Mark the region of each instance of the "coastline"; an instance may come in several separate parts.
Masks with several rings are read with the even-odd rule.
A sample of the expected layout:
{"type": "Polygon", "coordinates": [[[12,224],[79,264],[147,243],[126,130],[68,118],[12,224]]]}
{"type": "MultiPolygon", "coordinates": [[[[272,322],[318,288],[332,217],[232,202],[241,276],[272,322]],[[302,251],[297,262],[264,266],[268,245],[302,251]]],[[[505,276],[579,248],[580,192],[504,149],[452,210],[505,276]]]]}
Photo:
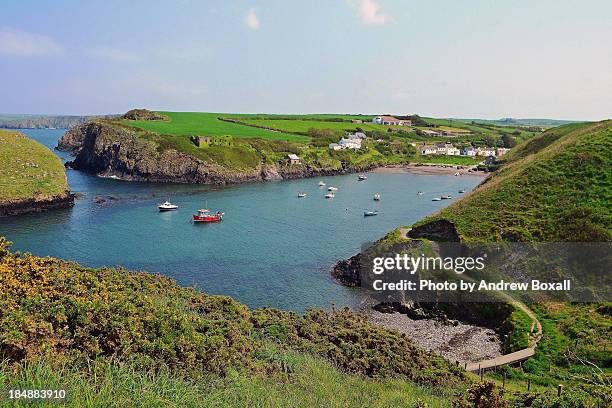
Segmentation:
{"type": "Polygon", "coordinates": [[[458,173],[462,176],[470,176],[487,177],[487,173],[473,170],[475,166],[452,165],[440,164],[422,164],[412,164],[392,165],[376,167],[372,172],[379,173],[393,174],[404,173],[409,173],[423,175],[445,175],[458,173]]]}
{"type": "Polygon", "coordinates": [[[63,195],[39,199],[31,198],[10,202],[4,202],[0,203],[0,217],[5,217],[36,213],[52,210],[69,208],[73,206],[74,204],[75,195],[68,192],[63,195]]]}

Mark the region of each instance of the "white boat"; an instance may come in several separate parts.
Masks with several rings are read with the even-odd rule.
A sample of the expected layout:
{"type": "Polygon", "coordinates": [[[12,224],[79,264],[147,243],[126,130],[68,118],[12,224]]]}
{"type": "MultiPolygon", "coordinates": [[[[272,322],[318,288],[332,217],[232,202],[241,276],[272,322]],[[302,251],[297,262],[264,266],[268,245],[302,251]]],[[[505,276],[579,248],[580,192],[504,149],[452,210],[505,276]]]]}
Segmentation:
{"type": "Polygon", "coordinates": [[[297,194],[297,197],[302,198],[306,197],[307,195],[307,193],[303,192],[301,192],[297,194]]]}
{"type": "Polygon", "coordinates": [[[381,197],[379,193],[375,193],[373,196],[373,200],[376,201],[380,201],[381,197]]]}
{"type": "Polygon", "coordinates": [[[442,198],[438,197],[434,198],[433,197],[432,201],[442,201],[442,198]]]}
{"type": "Polygon", "coordinates": [[[329,199],[333,199],[335,196],[336,195],[332,192],[333,193],[329,193],[325,195],[325,198],[329,199]]]}
{"type": "Polygon", "coordinates": [[[322,187],[322,186],[326,186],[326,183],[322,181],[319,181],[318,185],[322,187]]]}
{"type": "Polygon", "coordinates": [[[362,174],[363,175],[359,175],[358,178],[358,180],[362,181],[367,179],[367,176],[362,174]]]}
{"type": "Polygon", "coordinates": [[[328,191],[334,192],[332,191],[336,191],[339,189],[336,187],[330,186],[329,188],[328,186],[328,191]]]}
{"type": "Polygon", "coordinates": [[[364,217],[370,216],[374,216],[378,215],[378,210],[374,210],[372,211],[364,211],[364,217]]]}
{"type": "Polygon", "coordinates": [[[453,175],[458,176],[460,176],[460,174],[461,173],[457,172],[453,175]]]}
{"type": "Polygon", "coordinates": [[[421,191],[417,192],[418,197],[419,196],[423,196],[421,195],[425,194],[421,191]]]}
{"type": "Polygon", "coordinates": [[[459,190],[458,193],[462,194],[465,193],[466,190],[462,189],[463,190],[459,190]]]}
{"type": "Polygon", "coordinates": [[[178,209],[178,205],[171,204],[169,201],[165,201],[165,202],[159,205],[158,206],[159,211],[171,211],[176,210],[178,209]]]}
{"type": "Polygon", "coordinates": [[[452,199],[452,196],[448,195],[444,195],[440,197],[440,198],[444,200],[448,199],[452,199]]]}

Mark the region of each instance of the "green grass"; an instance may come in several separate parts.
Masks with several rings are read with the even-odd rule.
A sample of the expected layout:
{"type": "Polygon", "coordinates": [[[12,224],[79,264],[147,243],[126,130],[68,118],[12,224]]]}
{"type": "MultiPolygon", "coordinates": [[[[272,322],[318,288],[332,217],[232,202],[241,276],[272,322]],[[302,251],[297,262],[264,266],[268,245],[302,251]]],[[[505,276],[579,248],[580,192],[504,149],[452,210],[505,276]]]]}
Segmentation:
{"type": "Polygon", "coordinates": [[[28,138],[20,132],[0,130],[0,202],[10,202],[28,199],[45,199],[64,194],[69,190],[64,169],[60,159],[43,145],[28,138]]]}
{"type": "Polygon", "coordinates": [[[424,223],[437,219],[446,219],[454,223],[459,233],[465,240],[498,241],[502,239],[502,234],[526,241],[604,241],[612,238],[612,216],[609,211],[609,203],[612,181],[612,120],[599,123],[568,125],[549,130],[540,136],[525,142],[508,155],[505,165],[469,196],[451,205],[439,213],[420,222],[424,223]]]}
{"type": "MultiPolygon", "coordinates": [[[[348,407],[395,406],[416,406],[420,402],[426,402],[429,407],[451,407],[448,397],[453,392],[443,388],[437,389],[412,385],[404,381],[391,379],[375,380],[358,376],[352,376],[341,372],[324,360],[301,354],[278,352],[275,357],[286,362],[287,371],[270,376],[263,373],[253,375],[235,370],[225,377],[209,375],[203,379],[195,381],[176,376],[167,370],[150,371],[138,369],[127,364],[94,362],[87,367],[76,367],[65,364],[60,365],[44,361],[23,364],[12,367],[6,364],[0,366],[0,383],[13,388],[28,389],[56,389],[67,387],[69,396],[67,403],[61,406],[74,407],[153,407],[164,406],[187,407],[247,407],[262,406],[287,407],[344,406],[348,407]]],[[[57,406],[57,404],[37,404],[37,406],[57,406]]],[[[30,406],[25,404],[13,404],[10,406],[30,406]]]]}
{"type": "Polygon", "coordinates": [[[258,138],[274,140],[303,141],[309,141],[308,137],[304,136],[275,132],[218,120],[218,117],[231,117],[236,115],[219,114],[215,113],[183,112],[159,112],[171,119],[167,121],[140,121],[122,120],[123,124],[139,128],[160,134],[181,136],[200,135],[214,136],[231,135],[237,138],[258,138]]]}
{"type": "Polygon", "coordinates": [[[355,132],[359,128],[365,131],[386,131],[390,128],[394,130],[411,130],[409,128],[394,126],[392,127],[368,123],[357,124],[349,122],[333,122],[310,120],[281,120],[275,119],[257,120],[246,118],[240,120],[251,125],[270,127],[285,132],[303,133],[306,134],[310,128],[321,129],[329,129],[338,132],[355,132]]]}

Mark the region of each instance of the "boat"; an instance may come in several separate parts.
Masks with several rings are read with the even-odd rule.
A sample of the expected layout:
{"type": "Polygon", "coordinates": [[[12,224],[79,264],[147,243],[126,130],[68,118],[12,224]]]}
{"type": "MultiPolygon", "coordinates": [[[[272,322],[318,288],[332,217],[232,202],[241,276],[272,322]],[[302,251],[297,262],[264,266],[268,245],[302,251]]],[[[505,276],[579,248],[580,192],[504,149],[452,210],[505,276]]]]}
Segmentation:
{"type": "Polygon", "coordinates": [[[372,211],[364,211],[364,217],[370,216],[374,216],[378,215],[378,210],[374,210],[372,211]]]}
{"type": "Polygon", "coordinates": [[[326,186],[326,183],[322,181],[319,181],[318,185],[322,187],[322,186],[326,186]]]}
{"type": "Polygon", "coordinates": [[[448,199],[452,199],[452,196],[448,195],[444,195],[440,197],[440,198],[444,200],[448,199]]]}
{"type": "Polygon", "coordinates": [[[440,201],[443,199],[439,197],[435,197],[437,198],[433,198],[432,201],[440,201]]]}
{"type": "Polygon", "coordinates": [[[178,205],[171,204],[169,201],[165,201],[165,202],[157,206],[160,212],[169,211],[173,211],[178,209],[178,205]]]}
{"type": "Polygon", "coordinates": [[[367,176],[362,174],[363,175],[359,175],[358,178],[358,180],[362,181],[367,179],[367,176]]]}
{"type": "Polygon", "coordinates": [[[424,194],[422,191],[420,191],[416,193],[418,194],[416,195],[420,196],[424,194]]]}
{"type": "Polygon", "coordinates": [[[336,195],[332,192],[327,194],[326,193],[325,198],[329,199],[333,199],[335,196],[336,195]]]}
{"type": "Polygon", "coordinates": [[[336,187],[330,186],[329,188],[328,186],[328,191],[334,192],[332,191],[336,191],[339,189],[336,187]]]}
{"type": "Polygon", "coordinates": [[[379,193],[375,193],[373,197],[373,200],[378,201],[380,201],[381,197],[379,193]]]}
{"type": "Polygon", "coordinates": [[[460,176],[460,174],[461,173],[457,172],[453,175],[458,176],[460,176]]]}
{"type": "Polygon", "coordinates": [[[463,190],[459,190],[458,193],[462,194],[466,192],[466,190],[462,189],[463,190]]]}
{"type": "Polygon", "coordinates": [[[193,223],[205,223],[220,222],[225,214],[219,211],[213,212],[207,209],[200,209],[197,213],[193,215],[193,223]]]}
{"type": "Polygon", "coordinates": [[[303,198],[307,196],[307,193],[303,192],[300,192],[296,195],[300,198],[303,198]]]}

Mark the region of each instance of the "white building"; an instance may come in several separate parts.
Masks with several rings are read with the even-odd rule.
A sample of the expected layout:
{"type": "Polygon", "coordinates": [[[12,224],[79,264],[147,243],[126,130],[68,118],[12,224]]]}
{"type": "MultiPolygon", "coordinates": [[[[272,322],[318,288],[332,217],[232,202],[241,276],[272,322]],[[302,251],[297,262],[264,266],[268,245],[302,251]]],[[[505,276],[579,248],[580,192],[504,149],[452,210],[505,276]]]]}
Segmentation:
{"type": "Polygon", "coordinates": [[[464,156],[468,156],[473,157],[477,155],[477,153],[475,149],[470,147],[471,148],[466,147],[465,149],[464,147],[463,154],[464,156]]]}
{"type": "Polygon", "coordinates": [[[506,154],[510,149],[508,148],[497,148],[496,151],[496,156],[499,157],[500,157],[506,154]]]}
{"type": "Polygon", "coordinates": [[[329,145],[329,149],[334,150],[340,150],[344,148],[337,143],[332,143],[330,144],[329,145]]]}
{"type": "Polygon", "coordinates": [[[411,126],[412,124],[410,120],[401,120],[391,116],[380,115],[382,116],[377,116],[373,118],[372,123],[390,126],[411,126]]]}
{"type": "Polygon", "coordinates": [[[423,145],[419,150],[420,154],[423,155],[437,154],[437,149],[435,146],[427,145],[423,145]]]}
{"type": "Polygon", "coordinates": [[[476,149],[476,152],[477,156],[486,156],[484,157],[491,156],[495,156],[496,152],[495,153],[495,148],[491,148],[485,147],[487,148],[480,148],[476,149]]]}

